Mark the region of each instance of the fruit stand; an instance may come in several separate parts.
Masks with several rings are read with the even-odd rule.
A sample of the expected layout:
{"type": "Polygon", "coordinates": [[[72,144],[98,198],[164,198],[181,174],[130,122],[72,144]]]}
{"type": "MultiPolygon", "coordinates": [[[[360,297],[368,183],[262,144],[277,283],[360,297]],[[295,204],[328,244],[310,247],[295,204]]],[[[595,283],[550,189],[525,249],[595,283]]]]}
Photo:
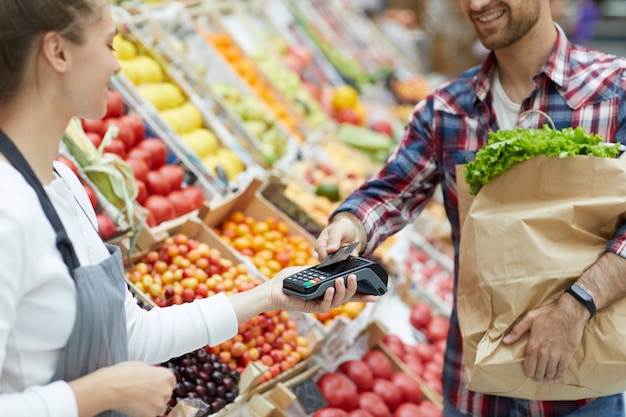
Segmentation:
{"type": "MultiPolygon", "coordinates": [[[[404,119],[395,116],[393,108],[399,101],[388,80],[425,79],[370,23],[362,34],[355,24],[365,16],[334,2],[276,0],[241,2],[168,1],[158,2],[122,1],[113,11],[120,30],[113,43],[123,71],[111,80],[107,115],[102,120],[74,120],[57,160],[73,166],[90,191],[97,211],[108,213],[113,226],[100,226],[102,238],[123,248],[127,284],[144,309],[162,308],[224,293],[246,291],[291,266],[311,266],[319,263],[314,250],[315,240],[339,202],[382,166],[402,136],[404,119]]],[[[169,416],[324,416],[325,409],[368,410],[372,416],[441,415],[441,374],[452,287],[446,219],[441,217],[441,203],[435,201],[426,211],[427,225],[417,223],[381,246],[373,256],[390,274],[388,290],[375,304],[348,303],[323,314],[310,315],[281,311],[266,312],[239,326],[237,336],[217,346],[208,346],[161,364],[173,370],[178,381],[169,404],[169,416]],[[343,400],[334,391],[337,383],[347,388],[343,400]]]]}

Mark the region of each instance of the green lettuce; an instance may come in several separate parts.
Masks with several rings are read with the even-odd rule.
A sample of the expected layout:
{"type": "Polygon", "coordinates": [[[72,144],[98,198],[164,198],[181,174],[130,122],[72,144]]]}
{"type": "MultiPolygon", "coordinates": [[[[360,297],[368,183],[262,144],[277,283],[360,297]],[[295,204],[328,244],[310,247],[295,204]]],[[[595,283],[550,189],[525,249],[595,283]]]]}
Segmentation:
{"type": "Polygon", "coordinates": [[[576,155],[589,155],[612,158],[618,156],[620,149],[620,143],[606,143],[600,135],[587,133],[582,127],[568,128],[556,131],[545,125],[543,128],[533,129],[516,128],[511,130],[502,130],[489,134],[487,144],[477,152],[475,160],[466,164],[463,173],[470,188],[470,194],[476,195],[481,187],[489,183],[491,179],[506,172],[513,164],[532,158],[538,155],[565,157],[576,155]]]}

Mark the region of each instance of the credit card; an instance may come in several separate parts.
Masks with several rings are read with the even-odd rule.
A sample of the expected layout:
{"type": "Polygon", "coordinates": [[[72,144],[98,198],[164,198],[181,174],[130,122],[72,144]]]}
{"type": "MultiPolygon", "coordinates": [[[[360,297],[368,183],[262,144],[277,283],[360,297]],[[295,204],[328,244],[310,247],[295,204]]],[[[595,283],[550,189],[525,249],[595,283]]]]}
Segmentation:
{"type": "Polygon", "coordinates": [[[361,242],[356,242],[345,246],[341,247],[335,252],[330,254],[319,264],[315,267],[320,268],[340,262],[346,260],[358,246],[361,242]]]}

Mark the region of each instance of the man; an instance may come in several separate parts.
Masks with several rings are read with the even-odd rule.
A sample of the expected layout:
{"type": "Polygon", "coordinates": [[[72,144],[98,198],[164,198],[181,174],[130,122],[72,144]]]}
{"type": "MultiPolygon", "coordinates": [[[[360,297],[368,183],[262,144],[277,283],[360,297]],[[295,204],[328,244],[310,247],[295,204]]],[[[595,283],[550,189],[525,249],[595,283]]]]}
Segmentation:
{"type": "MultiPolygon", "coordinates": [[[[626,138],[626,107],[624,91],[626,84],[626,60],[581,48],[570,43],[551,17],[549,0],[460,0],[460,5],[484,46],[492,51],[481,66],[469,70],[456,79],[435,91],[416,106],[401,142],[384,168],[348,197],[331,217],[332,222],[321,234],[315,247],[321,258],[350,242],[361,240],[361,253],[368,256],[378,244],[416,218],[431,197],[438,184],[442,187],[447,215],[451,223],[457,261],[460,235],[457,203],[455,165],[468,163],[487,140],[488,132],[500,129],[540,127],[546,123],[546,118],[533,111],[519,120],[519,115],[533,109],[548,113],[558,129],[580,126],[609,140],[623,142],[626,138]]],[[[578,416],[624,416],[622,395],[575,401],[531,401],[486,395],[468,391],[464,384],[461,337],[455,307],[451,316],[443,376],[444,416],[578,416]]],[[[564,293],[556,302],[529,312],[511,331],[503,342],[514,343],[523,335],[530,332],[524,363],[524,372],[538,383],[558,382],[562,378],[582,336],[590,311],[569,293],[564,293]]],[[[626,227],[623,227],[607,247],[607,251],[576,283],[592,297],[598,311],[626,294],[626,227]]]]}

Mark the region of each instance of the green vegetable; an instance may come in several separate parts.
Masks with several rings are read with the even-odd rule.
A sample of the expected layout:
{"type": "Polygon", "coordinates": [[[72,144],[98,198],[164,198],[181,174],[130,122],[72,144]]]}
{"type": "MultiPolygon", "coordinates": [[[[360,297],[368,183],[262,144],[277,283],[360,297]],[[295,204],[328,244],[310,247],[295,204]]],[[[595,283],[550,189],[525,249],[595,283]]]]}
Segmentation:
{"type": "Polygon", "coordinates": [[[516,128],[512,130],[501,130],[494,133],[490,133],[487,144],[477,152],[475,160],[466,164],[463,172],[470,189],[470,194],[476,195],[481,187],[489,183],[491,179],[506,172],[514,163],[523,161],[539,155],[564,157],[576,155],[589,155],[613,158],[619,154],[620,144],[616,143],[606,143],[601,136],[594,134],[589,134],[581,127],[555,130],[545,126],[540,129],[526,129],[516,128]]]}
{"type": "Polygon", "coordinates": [[[381,151],[389,152],[393,149],[394,141],[385,135],[360,126],[343,123],[345,124],[340,124],[337,130],[337,134],[342,142],[358,149],[374,152],[381,151]]]}
{"type": "Polygon", "coordinates": [[[332,202],[336,202],[341,200],[340,192],[338,188],[335,184],[324,183],[319,185],[318,185],[315,191],[316,195],[325,197],[332,202]]]}
{"type": "Polygon", "coordinates": [[[86,135],[78,118],[72,118],[63,138],[63,142],[89,178],[107,200],[124,213],[127,221],[131,228],[135,226],[135,209],[137,205],[135,198],[138,192],[133,171],[129,164],[113,153],[108,153],[103,150],[117,134],[117,127],[110,127],[107,131],[100,146],[96,148],[86,135]]]}

